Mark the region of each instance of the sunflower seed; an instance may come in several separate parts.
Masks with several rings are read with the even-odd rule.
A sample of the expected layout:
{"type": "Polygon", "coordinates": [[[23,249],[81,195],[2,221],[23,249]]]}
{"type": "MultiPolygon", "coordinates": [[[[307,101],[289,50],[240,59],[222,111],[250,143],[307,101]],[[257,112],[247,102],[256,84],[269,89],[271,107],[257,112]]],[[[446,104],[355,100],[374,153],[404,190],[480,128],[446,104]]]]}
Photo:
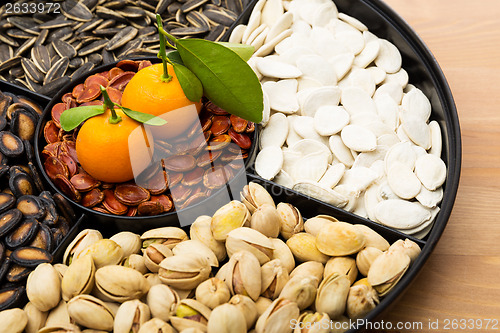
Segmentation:
{"type": "Polygon", "coordinates": [[[78,52],[78,56],[84,56],[95,52],[100,50],[105,47],[108,43],[108,39],[100,39],[102,40],[97,40],[84,47],[81,48],[78,52]]]}
{"type": "Polygon", "coordinates": [[[69,68],[72,69],[78,68],[84,64],[84,60],[80,57],[74,57],[76,58],[71,59],[69,63],[69,68]]]}
{"type": "Polygon", "coordinates": [[[108,28],[104,29],[94,30],[93,32],[95,35],[112,37],[119,33],[122,29],[118,28],[108,28]]]}
{"type": "Polygon", "coordinates": [[[49,31],[50,30],[45,29],[44,31],[43,29],[37,37],[35,41],[35,45],[42,45],[45,41],[48,35],[49,31]]]}
{"type": "Polygon", "coordinates": [[[62,57],[66,56],[70,59],[71,59],[76,56],[77,52],[74,47],[70,44],[64,41],[58,40],[56,40],[52,42],[52,46],[57,53],[62,57]]]}
{"type": "Polygon", "coordinates": [[[39,84],[30,79],[29,76],[26,76],[26,83],[28,84],[28,88],[32,91],[36,92],[40,90],[42,86],[39,84]]]}
{"type": "Polygon", "coordinates": [[[151,18],[148,16],[144,16],[146,17],[135,19],[130,21],[131,26],[132,26],[137,29],[141,29],[142,28],[151,26],[151,22],[152,22],[151,18]]]}
{"type": "Polygon", "coordinates": [[[114,36],[108,43],[105,49],[108,51],[111,51],[116,49],[124,45],[129,41],[133,39],[137,34],[138,30],[136,28],[132,27],[127,27],[114,36]]]}
{"type": "Polygon", "coordinates": [[[6,18],[8,19],[6,20],[14,26],[22,30],[32,34],[36,34],[37,35],[40,31],[40,30],[37,26],[35,21],[32,18],[28,17],[27,17],[14,16],[6,18]]]}
{"type": "Polygon", "coordinates": [[[14,28],[12,28],[5,31],[6,34],[11,37],[21,39],[28,39],[34,36],[34,35],[24,31],[20,29],[14,28]]]}
{"type": "Polygon", "coordinates": [[[103,58],[99,53],[92,53],[92,54],[88,56],[88,61],[92,63],[97,66],[98,65],[102,62],[103,58]]]}
{"type": "Polygon", "coordinates": [[[123,16],[112,10],[102,6],[97,6],[96,9],[96,13],[99,17],[107,19],[112,19],[116,21],[123,22],[127,22],[126,18],[123,16]]]}
{"type": "Polygon", "coordinates": [[[71,78],[74,79],[78,78],[83,75],[87,73],[89,71],[94,67],[94,64],[89,62],[86,62],[79,68],[71,74],[71,78]]]}
{"type": "Polygon", "coordinates": [[[37,23],[40,24],[49,21],[53,19],[53,16],[42,12],[40,12],[32,15],[33,20],[37,23]]]}
{"type": "Polygon", "coordinates": [[[146,10],[151,12],[155,12],[155,6],[148,3],[144,1],[140,0],[135,3],[135,4],[140,7],[146,10]]]}
{"type": "Polygon", "coordinates": [[[56,78],[63,77],[69,65],[69,61],[68,57],[63,57],[56,62],[55,62],[46,74],[43,83],[45,85],[56,79],[56,78]]]}
{"type": "MultiPolygon", "coordinates": [[[[159,14],[161,15],[174,1],[172,0],[159,0],[159,1],[155,9],[155,13],[159,14]]],[[[170,11],[169,9],[169,13],[172,14],[170,11]]]]}
{"type": "Polygon", "coordinates": [[[37,45],[31,49],[31,58],[38,69],[44,73],[47,73],[51,66],[50,55],[45,45],[37,45]]]}
{"type": "Polygon", "coordinates": [[[21,59],[21,57],[19,56],[15,56],[15,57],[8,59],[10,60],[5,61],[0,64],[0,72],[2,72],[13,67],[18,65],[20,63],[21,59]]]}
{"type": "Polygon", "coordinates": [[[241,14],[243,12],[243,8],[244,9],[242,0],[233,0],[231,1],[227,1],[227,9],[237,14],[241,14]]]}
{"type": "Polygon", "coordinates": [[[108,28],[114,27],[116,25],[116,21],[112,19],[108,19],[104,21],[103,19],[99,19],[103,22],[101,24],[96,27],[96,30],[108,28]]]}
{"type": "Polygon", "coordinates": [[[104,48],[101,52],[101,57],[102,55],[103,60],[102,60],[104,64],[108,64],[113,62],[117,60],[116,59],[113,52],[107,51],[104,48]]]}
{"type": "Polygon", "coordinates": [[[0,63],[1,63],[13,57],[13,50],[11,46],[6,44],[0,44],[0,63]]]}
{"type": "Polygon", "coordinates": [[[16,78],[14,81],[14,83],[25,88],[29,89],[29,87],[26,81],[23,80],[19,78],[16,78]]]}
{"type": "Polygon", "coordinates": [[[196,27],[205,27],[210,28],[210,25],[207,18],[204,15],[197,11],[190,11],[186,16],[187,21],[193,26],[196,27]]]}
{"type": "Polygon", "coordinates": [[[126,6],[126,7],[117,11],[119,14],[127,18],[140,18],[147,14],[146,13],[143,9],[135,6],[126,6]]]}
{"type": "Polygon", "coordinates": [[[181,6],[181,10],[184,12],[186,12],[190,11],[199,7],[208,1],[209,0],[188,0],[181,6]]]}
{"type": "Polygon", "coordinates": [[[104,21],[103,19],[99,19],[97,18],[90,21],[86,22],[76,30],[77,33],[89,31],[93,30],[96,27],[104,21]]]}
{"type": "Polygon", "coordinates": [[[159,43],[159,36],[157,35],[152,35],[150,36],[142,37],[143,43],[147,44],[152,43],[159,43]]]}
{"type": "Polygon", "coordinates": [[[19,43],[15,40],[8,36],[1,33],[0,34],[0,41],[1,41],[9,45],[14,47],[18,47],[19,45],[19,43]]]}
{"type": "Polygon", "coordinates": [[[208,31],[208,29],[201,27],[186,27],[184,28],[178,28],[170,30],[170,32],[172,35],[181,37],[195,35],[202,34],[208,31]]]}
{"type": "Polygon", "coordinates": [[[186,25],[188,22],[186,18],[181,9],[179,9],[176,13],[175,20],[176,18],[176,21],[182,24],[186,25]]]}
{"type": "Polygon", "coordinates": [[[98,5],[99,1],[100,0],[82,0],[81,3],[82,4],[86,6],[90,11],[94,11],[95,7],[98,5]]]}
{"type": "Polygon", "coordinates": [[[49,34],[47,41],[49,43],[55,40],[66,40],[70,39],[73,35],[73,29],[70,27],[62,27],[49,34]]]}
{"type": "Polygon", "coordinates": [[[108,1],[104,2],[103,6],[110,9],[120,9],[124,7],[127,3],[127,1],[123,0],[110,0],[112,1],[108,1]]]}
{"type": "Polygon", "coordinates": [[[23,68],[21,67],[14,67],[9,70],[9,75],[10,75],[15,78],[23,78],[25,74],[23,68]]]}
{"type": "Polygon", "coordinates": [[[61,9],[63,14],[67,17],[71,19],[76,21],[85,22],[90,21],[93,17],[92,12],[83,4],[74,0],[65,0],[61,5],[61,9]]]}
{"type": "Polygon", "coordinates": [[[21,55],[33,46],[34,42],[35,44],[36,37],[31,37],[31,38],[27,40],[15,51],[14,56],[19,56],[21,55]]]}
{"type": "Polygon", "coordinates": [[[227,26],[230,26],[236,20],[237,16],[237,15],[229,11],[217,10],[210,9],[208,10],[204,10],[203,13],[206,17],[214,22],[227,26]]]}
{"type": "Polygon", "coordinates": [[[140,29],[139,28],[137,36],[140,37],[144,37],[152,35],[157,33],[157,29],[154,27],[145,27],[140,29]]]}
{"type": "Polygon", "coordinates": [[[137,49],[132,49],[130,50],[120,58],[118,59],[121,59],[133,57],[140,57],[156,55],[157,53],[157,51],[149,49],[141,48],[135,48],[137,49]]]}
{"type": "Polygon", "coordinates": [[[32,80],[37,83],[43,81],[44,76],[36,66],[31,59],[26,58],[22,58],[21,61],[22,68],[23,68],[27,76],[32,80]]]}
{"type": "Polygon", "coordinates": [[[212,4],[214,4],[216,6],[221,6],[222,4],[222,0],[211,0],[212,4]]]}
{"type": "Polygon", "coordinates": [[[41,24],[39,26],[40,29],[53,29],[65,27],[74,25],[76,23],[73,21],[67,20],[64,18],[56,18],[58,19],[54,19],[41,24]]]}
{"type": "Polygon", "coordinates": [[[69,77],[65,76],[64,77],[60,77],[53,80],[47,84],[44,84],[37,92],[44,95],[51,96],[55,94],[58,91],[64,86],[72,80],[69,77]]]}
{"type": "Polygon", "coordinates": [[[205,39],[216,42],[221,40],[222,38],[226,33],[228,29],[229,28],[222,25],[218,25],[214,27],[213,27],[206,37],[205,38],[205,39]]]}
{"type": "Polygon", "coordinates": [[[172,1],[168,2],[170,3],[167,8],[168,13],[171,15],[175,15],[175,14],[179,8],[180,9],[182,5],[181,3],[177,2],[172,3],[172,1]]]}

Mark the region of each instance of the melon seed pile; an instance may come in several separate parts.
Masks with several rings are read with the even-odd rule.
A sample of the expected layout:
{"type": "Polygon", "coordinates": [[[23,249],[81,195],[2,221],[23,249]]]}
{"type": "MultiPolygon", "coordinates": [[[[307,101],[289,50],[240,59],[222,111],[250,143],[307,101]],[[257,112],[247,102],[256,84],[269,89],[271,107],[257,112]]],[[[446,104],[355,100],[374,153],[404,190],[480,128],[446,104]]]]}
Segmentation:
{"type": "Polygon", "coordinates": [[[436,121],[430,121],[431,103],[421,90],[408,83],[408,73],[401,67],[402,56],[394,44],[369,32],[366,26],[356,19],[339,12],[331,0],[260,0],[254,8],[247,25],[240,25],[234,29],[229,41],[250,44],[256,47],[256,52],[249,62],[261,80],[265,102],[259,153],[255,163],[255,170],[260,176],[292,189],[419,238],[425,237],[431,228],[443,196],[442,186],[446,177],[446,166],[441,158],[442,142],[440,126],[436,121]]]}
{"type": "Polygon", "coordinates": [[[201,216],[191,225],[189,235],[181,228],[167,227],[149,230],[140,235],[129,232],[120,232],[105,240],[98,230],[84,229],[66,249],[62,264],[41,263],[28,277],[26,291],[30,302],[22,309],[17,308],[0,312],[0,328],[3,332],[22,333],[80,332],[149,333],[197,332],[220,333],[270,332],[289,333],[313,332],[304,325],[316,324],[314,332],[322,333],[344,331],[329,329],[364,316],[378,305],[380,299],[397,284],[420,252],[420,247],[414,241],[399,239],[391,245],[383,237],[367,226],[342,222],[326,215],[311,217],[305,223],[297,208],[287,202],[276,205],[270,194],[260,185],[250,182],[241,193],[241,201],[234,200],[219,208],[213,216],[201,216]],[[293,329],[294,320],[304,324],[293,329]]]}

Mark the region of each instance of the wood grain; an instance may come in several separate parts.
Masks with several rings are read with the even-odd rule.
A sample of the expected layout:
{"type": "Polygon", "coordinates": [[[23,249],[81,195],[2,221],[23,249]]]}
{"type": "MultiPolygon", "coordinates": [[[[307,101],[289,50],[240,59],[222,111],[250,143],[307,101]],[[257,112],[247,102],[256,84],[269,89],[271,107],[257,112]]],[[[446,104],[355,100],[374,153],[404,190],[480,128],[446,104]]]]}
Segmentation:
{"type": "MultiPolygon", "coordinates": [[[[500,201],[500,116],[498,98],[500,94],[500,0],[467,1],[463,0],[385,0],[388,4],[412,26],[434,54],[445,74],[453,92],[460,119],[463,149],[462,174],[457,199],[450,220],[440,241],[421,273],[407,292],[382,319],[394,322],[407,322],[420,321],[424,323],[424,329],[417,332],[442,332],[444,319],[500,319],[500,201]],[[430,321],[440,320],[440,330],[429,330],[426,324],[430,321]]],[[[462,330],[447,330],[456,333],[462,330]]]]}

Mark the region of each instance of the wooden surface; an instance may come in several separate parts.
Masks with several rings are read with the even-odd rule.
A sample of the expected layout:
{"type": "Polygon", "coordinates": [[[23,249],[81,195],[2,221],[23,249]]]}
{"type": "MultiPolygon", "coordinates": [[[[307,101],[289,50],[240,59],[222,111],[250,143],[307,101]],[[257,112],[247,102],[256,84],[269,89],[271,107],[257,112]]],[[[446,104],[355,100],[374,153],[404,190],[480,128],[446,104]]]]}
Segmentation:
{"type": "MultiPolygon", "coordinates": [[[[457,197],[451,218],[436,248],[421,273],[405,295],[383,319],[395,322],[424,322],[423,329],[416,332],[437,332],[428,328],[428,321],[440,320],[439,331],[460,332],[461,329],[444,330],[444,320],[477,319],[493,319],[500,321],[500,107],[500,0],[467,1],[463,0],[385,0],[388,4],[412,26],[431,50],[443,70],[452,90],[460,120],[463,148],[461,180],[457,197]]],[[[500,331],[500,323],[496,328],[482,331],[500,331]]],[[[463,331],[476,332],[480,329],[468,329],[463,331]]]]}

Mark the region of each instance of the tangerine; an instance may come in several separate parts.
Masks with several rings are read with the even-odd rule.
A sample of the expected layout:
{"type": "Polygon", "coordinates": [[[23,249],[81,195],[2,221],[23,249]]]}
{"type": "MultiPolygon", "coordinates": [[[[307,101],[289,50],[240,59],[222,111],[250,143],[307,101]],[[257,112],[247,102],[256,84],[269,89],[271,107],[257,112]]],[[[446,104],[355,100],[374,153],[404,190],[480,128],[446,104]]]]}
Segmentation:
{"type": "Polygon", "coordinates": [[[201,109],[201,100],[195,103],[191,101],[186,97],[171,65],[168,63],[168,72],[172,77],[171,81],[167,82],[163,82],[161,78],[163,73],[163,65],[160,63],[142,69],[137,72],[126,86],[121,99],[122,106],[129,108],[133,110],[158,116],[167,121],[168,124],[152,129],[153,136],[164,139],[176,137],[184,132],[198,119],[198,115],[201,109]]]}
{"type": "Polygon", "coordinates": [[[76,150],[78,159],[83,169],[94,178],[104,182],[115,183],[125,182],[131,180],[143,170],[151,160],[150,149],[148,149],[148,140],[145,138],[144,127],[139,123],[125,115],[121,110],[115,109],[116,114],[121,117],[121,121],[115,124],[108,122],[112,111],[108,110],[103,114],[93,117],[85,121],[78,133],[76,143],[76,150]]]}

